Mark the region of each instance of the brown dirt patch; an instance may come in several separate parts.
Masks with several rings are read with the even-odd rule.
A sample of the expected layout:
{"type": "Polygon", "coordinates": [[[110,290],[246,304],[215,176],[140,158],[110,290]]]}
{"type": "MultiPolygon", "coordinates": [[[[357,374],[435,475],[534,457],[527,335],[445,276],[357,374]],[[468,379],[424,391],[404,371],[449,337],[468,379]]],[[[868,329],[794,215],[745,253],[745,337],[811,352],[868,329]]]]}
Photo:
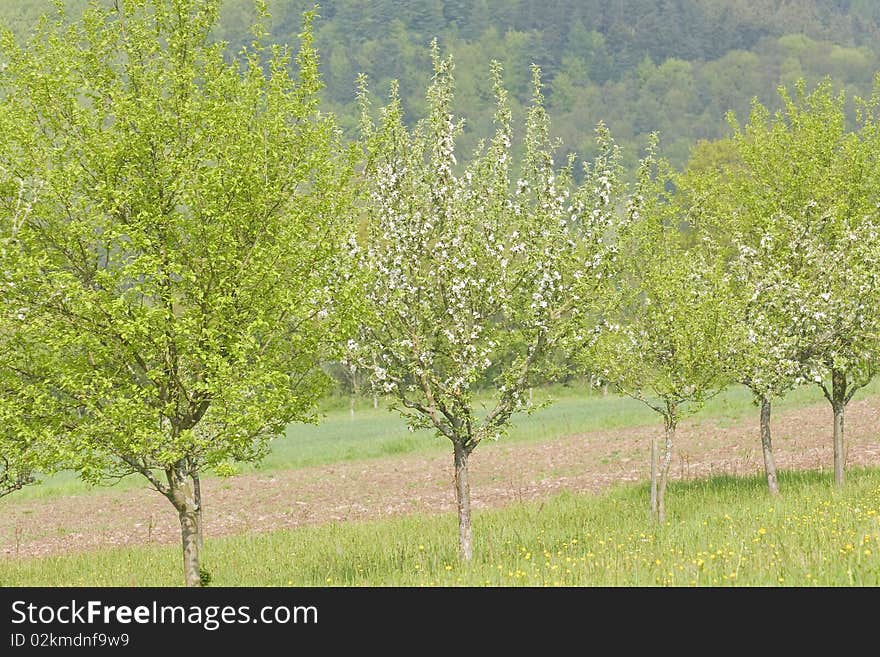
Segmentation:
{"type": "MultiPolygon", "coordinates": [[[[204,481],[205,531],[210,536],[266,531],[329,522],[380,518],[404,514],[453,510],[451,455],[409,455],[204,481]]],[[[481,508],[538,498],[560,491],[598,492],[618,483],[645,481],[648,476],[648,443],[659,432],[653,426],[575,435],[538,443],[502,443],[483,446],[471,456],[471,484],[474,507],[481,508]]],[[[155,491],[143,489],[7,502],[0,517],[0,553],[8,557],[30,557],[88,550],[109,546],[176,542],[180,532],[171,505],[155,491]]],[[[735,426],[720,427],[713,421],[683,423],[678,432],[671,475],[675,479],[687,479],[722,473],[745,475],[763,471],[756,414],[735,426]]],[[[827,403],[773,415],[774,447],[778,469],[830,469],[832,460],[830,433],[831,415],[827,403]]],[[[848,465],[880,466],[880,440],[878,436],[880,396],[849,404],[847,414],[848,465]]]]}

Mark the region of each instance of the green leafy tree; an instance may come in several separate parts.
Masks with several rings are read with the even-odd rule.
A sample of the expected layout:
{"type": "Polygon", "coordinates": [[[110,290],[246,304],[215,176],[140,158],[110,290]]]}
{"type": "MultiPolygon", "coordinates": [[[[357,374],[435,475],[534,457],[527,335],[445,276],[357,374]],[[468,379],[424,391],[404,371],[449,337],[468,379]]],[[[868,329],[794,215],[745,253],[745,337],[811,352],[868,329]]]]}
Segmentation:
{"type": "Polygon", "coordinates": [[[662,454],[658,454],[655,439],[651,444],[651,514],[656,521],[663,522],[666,516],[665,495],[676,429],[683,415],[696,409],[725,383],[720,365],[730,321],[724,308],[715,302],[724,281],[723,267],[702,244],[686,248],[687,237],[679,228],[687,216],[687,210],[676,195],[668,165],[657,157],[655,137],[642,161],[636,185],[626,210],[628,218],[619,238],[620,261],[613,292],[607,295],[606,326],[588,357],[589,369],[621,392],[642,402],[658,413],[664,420],[664,444],[662,454]]]}
{"type": "Polygon", "coordinates": [[[265,13],[254,27],[254,44],[232,62],[224,56],[224,44],[208,40],[218,14],[219,1],[173,0],[128,0],[115,9],[91,8],[79,22],[44,21],[35,36],[20,49],[8,32],[2,38],[4,113],[7,117],[0,164],[15,179],[42,190],[18,230],[22,267],[31,282],[17,296],[54,360],[54,371],[38,371],[42,387],[75,411],[62,437],[85,479],[96,482],[138,473],[171,502],[180,518],[186,584],[200,583],[198,539],[201,512],[197,474],[235,460],[252,461],[264,455],[268,441],[292,421],[310,420],[325,379],[317,365],[336,345],[345,310],[343,217],[347,201],[346,172],[334,123],[318,111],[318,63],[308,17],[297,57],[298,79],[291,78],[289,55],[284,49],[263,47],[265,13]]]}
{"type": "MultiPolygon", "coordinates": [[[[0,418],[3,428],[0,434],[0,498],[37,482],[40,475],[50,474],[75,461],[58,441],[66,425],[64,421],[69,411],[60,400],[42,385],[42,374],[52,367],[54,359],[46,351],[44,346],[34,340],[34,332],[22,327],[23,323],[30,321],[26,309],[6,307],[4,311],[0,344],[0,418]]],[[[13,281],[7,269],[6,285],[13,281]]]]}
{"type": "Polygon", "coordinates": [[[760,410],[760,438],[768,488],[773,496],[779,492],[770,425],[772,402],[797,384],[800,370],[796,309],[790,306],[787,273],[799,255],[794,241],[770,238],[761,188],[743,174],[744,168],[736,142],[732,139],[718,142],[701,142],[692,151],[687,171],[680,179],[682,194],[686,196],[698,239],[715,253],[718,260],[726,263],[725,284],[720,288],[716,301],[731,318],[725,353],[724,366],[731,380],[749,387],[760,410]]]}
{"type": "MultiPolygon", "coordinates": [[[[17,180],[9,170],[0,167],[0,273],[0,396],[0,497],[5,496],[38,481],[37,474],[50,472],[56,468],[61,455],[55,437],[61,428],[58,422],[63,416],[56,399],[44,391],[37,373],[51,366],[51,356],[40,342],[29,308],[20,302],[19,288],[30,284],[21,265],[18,235],[20,228],[32,213],[37,189],[22,180],[17,180]]],[[[5,134],[5,123],[13,117],[3,114],[0,118],[0,133],[5,134]]]]}
{"type": "Polygon", "coordinates": [[[369,118],[364,96],[364,138],[367,154],[367,230],[356,250],[366,279],[364,294],[369,310],[358,340],[352,340],[350,359],[370,372],[373,386],[391,397],[412,428],[429,428],[452,442],[461,558],[473,557],[468,459],[480,442],[497,439],[504,433],[512,415],[529,407],[523,392],[551,368],[554,349],[570,336],[575,325],[571,320],[589,300],[582,296],[584,269],[607,254],[600,237],[607,229],[616,172],[616,151],[601,130],[607,157],[591,172],[590,183],[577,190],[572,182],[571,167],[556,167],[538,75],[534,69],[532,104],[528,111],[521,178],[513,182],[512,130],[511,113],[498,64],[492,66],[496,100],[495,133],[462,171],[456,164],[455,145],[461,126],[452,115],[453,64],[451,58],[441,58],[435,46],[433,54],[435,75],[426,97],[430,113],[411,130],[404,126],[399,100],[394,95],[377,126],[369,118]],[[481,410],[474,387],[495,366],[488,405],[481,410]],[[582,233],[591,236],[595,250],[585,253],[582,233]]]}

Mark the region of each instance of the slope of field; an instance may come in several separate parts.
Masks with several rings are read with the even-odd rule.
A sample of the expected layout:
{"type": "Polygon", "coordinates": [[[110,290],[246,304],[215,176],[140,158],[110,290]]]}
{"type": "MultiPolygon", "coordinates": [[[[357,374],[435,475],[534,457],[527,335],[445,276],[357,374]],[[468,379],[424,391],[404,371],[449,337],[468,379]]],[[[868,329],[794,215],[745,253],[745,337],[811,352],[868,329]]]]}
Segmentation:
{"type": "MultiPolygon", "coordinates": [[[[243,465],[241,473],[262,473],[406,454],[436,455],[449,453],[449,443],[426,430],[411,432],[397,413],[388,411],[382,403],[377,409],[367,400],[360,400],[354,415],[349,414],[348,399],[327,398],[318,425],[292,424],[284,436],[274,441],[270,452],[259,466],[243,465]]],[[[513,416],[510,433],[498,444],[507,445],[523,442],[541,442],[565,436],[638,427],[659,427],[657,414],[641,403],[627,397],[600,394],[579,384],[572,386],[556,385],[534,390],[531,396],[537,409],[532,413],[513,416]]],[[[711,421],[720,426],[727,426],[752,418],[757,412],[749,390],[741,386],[732,386],[720,394],[711,398],[693,418],[697,422],[711,421]]],[[[39,498],[88,493],[102,494],[108,489],[87,487],[71,473],[62,473],[44,480],[41,485],[28,487],[0,504],[39,498]]],[[[812,406],[816,407],[813,412],[823,413],[824,398],[817,386],[804,386],[793,391],[774,405],[774,413],[812,406]]],[[[145,483],[138,475],[115,483],[114,491],[142,488],[145,483]]],[[[880,396],[880,378],[858,393],[857,399],[880,396]]],[[[487,443],[480,451],[494,446],[487,443]]],[[[492,403],[484,398],[483,405],[492,403]]]]}
{"type": "MultiPolygon", "coordinates": [[[[447,511],[452,509],[451,456],[438,446],[427,451],[299,468],[246,473],[229,479],[207,479],[204,483],[206,535],[214,537],[328,523],[447,511]]],[[[534,440],[521,439],[482,446],[472,456],[472,492],[476,509],[538,499],[560,491],[599,492],[615,484],[644,481],[648,474],[647,450],[650,437],[658,432],[657,424],[597,430],[534,440]]],[[[176,517],[168,503],[156,493],[142,487],[104,490],[87,495],[75,494],[5,500],[0,518],[0,554],[14,558],[54,555],[115,546],[178,542],[176,517]]],[[[678,435],[672,478],[685,481],[718,474],[751,475],[762,470],[755,413],[733,412],[713,418],[703,417],[684,423],[678,435]]],[[[778,467],[784,470],[828,469],[831,463],[830,410],[825,403],[777,412],[773,424],[778,467]]],[[[851,404],[847,414],[848,464],[880,467],[880,441],[878,437],[880,397],[873,395],[851,404]]],[[[672,514],[676,511],[674,494],[668,503],[672,514]]]]}
{"type": "MultiPolygon", "coordinates": [[[[454,514],[437,516],[419,515],[361,523],[340,523],[207,541],[203,564],[217,585],[298,586],[474,585],[749,586],[880,586],[880,469],[850,471],[850,481],[844,490],[833,491],[829,473],[784,473],[780,480],[786,495],[770,501],[761,478],[721,477],[673,484],[669,491],[673,509],[670,520],[662,527],[651,527],[645,508],[646,486],[622,486],[598,496],[563,493],[541,500],[475,513],[475,560],[463,565],[457,559],[454,514]]],[[[179,549],[175,546],[132,546],[82,554],[0,562],[0,585],[179,585],[179,549]]]]}

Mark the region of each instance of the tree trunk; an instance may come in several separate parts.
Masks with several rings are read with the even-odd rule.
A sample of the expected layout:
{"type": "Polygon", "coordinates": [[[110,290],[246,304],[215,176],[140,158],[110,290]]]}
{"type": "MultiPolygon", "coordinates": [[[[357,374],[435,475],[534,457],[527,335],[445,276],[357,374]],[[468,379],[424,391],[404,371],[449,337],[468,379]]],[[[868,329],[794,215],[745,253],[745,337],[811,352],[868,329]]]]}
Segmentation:
{"type": "Polygon", "coordinates": [[[662,524],[665,520],[665,493],[672,454],[672,447],[676,426],[676,419],[668,416],[665,420],[665,436],[664,455],[659,478],[657,494],[657,521],[662,524]]]}
{"type": "Polygon", "coordinates": [[[201,583],[199,559],[198,523],[196,510],[190,508],[184,508],[178,510],[180,519],[183,555],[184,576],[187,587],[200,587],[201,583]]]}
{"type": "Polygon", "coordinates": [[[843,486],[845,479],[844,469],[845,465],[844,442],[844,416],[847,380],[845,371],[834,369],[832,373],[832,405],[834,418],[833,435],[834,459],[834,482],[836,486],[843,486]]]}
{"type": "Polygon", "coordinates": [[[202,550],[204,543],[203,520],[203,509],[201,499],[200,478],[198,472],[192,475],[193,489],[193,495],[195,506],[197,543],[199,551],[202,550]]]}
{"type": "Polygon", "coordinates": [[[778,495],[779,491],[775,462],[772,449],[770,422],[771,414],[771,401],[768,395],[764,394],[761,398],[760,427],[761,442],[763,451],[763,455],[768,488],[771,495],[778,495]]]}
{"type": "Polygon", "coordinates": [[[834,451],[834,482],[836,486],[841,486],[845,483],[844,460],[844,404],[835,404],[834,409],[834,429],[833,433],[834,451]]]}
{"type": "Polygon", "coordinates": [[[458,515],[459,537],[459,548],[461,560],[470,561],[473,555],[470,496],[468,473],[468,463],[469,451],[466,446],[459,442],[454,442],[454,480],[458,515]]]}
{"type": "Polygon", "coordinates": [[[189,587],[201,587],[199,555],[198,526],[199,522],[194,485],[197,477],[187,475],[185,469],[179,465],[167,469],[168,488],[166,496],[178,512],[181,529],[182,549],[185,585],[189,587]]]}
{"type": "Polygon", "coordinates": [[[652,522],[657,516],[657,467],[658,463],[657,458],[657,438],[652,436],[650,448],[650,509],[652,522]]]}

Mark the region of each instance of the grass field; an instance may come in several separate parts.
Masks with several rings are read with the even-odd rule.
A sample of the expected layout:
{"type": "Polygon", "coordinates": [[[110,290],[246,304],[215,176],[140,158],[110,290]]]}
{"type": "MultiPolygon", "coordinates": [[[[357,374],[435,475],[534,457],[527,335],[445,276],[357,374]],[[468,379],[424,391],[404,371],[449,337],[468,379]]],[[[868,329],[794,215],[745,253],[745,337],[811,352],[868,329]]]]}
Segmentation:
{"type": "MultiPolygon", "coordinates": [[[[448,451],[448,441],[436,438],[430,431],[410,432],[397,414],[366,406],[357,410],[353,421],[347,408],[328,410],[323,421],[317,426],[296,425],[289,428],[285,437],[275,440],[272,450],[260,467],[266,469],[284,469],[418,451],[448,451]]],[[[551,399],[553,403],[528,415],[514,415],[511,431],[504,441],[537,441],[586,432],[663,423],[657,414],[642,403],[631,398],[612,395],[604,397],[580,387],[556,386],[534,392],[534,401],[537,405],[551,399]]],[[[709,400],[693,417],[697,419],[711,418],[722,425],[735,423],[748,414],[757,414],[750,391],[742,386],[733,386],[709,400]]],[[[779,410],[791,409],[826,401],[816,385],[795,389],[775,406],[779,410]]],[[[880,378],[857,394],[856,399],[880,393],[880,378]]]]}
{"type": "MultiPolygon", "coordinates": [[[[779,586],[879,586],[880,578],[880,470],[851,470],[845,490],[833,491],[829,474],[781,472],[782,497],[771,501],[761,478],[737,479],[726,477],[670,485],[668,493],[669,522],[653,530],[646,511],[647,490],[644,486],[622,487],[600,496],[559,495],[538,503],[521,504],[475,513],[476,560],[466,567],[457,562],[455,522],[453,516],[410,516],[382,522],[336,524],[207,541],[203,564],[213,575],[213,584],[235,586],[542,585],[679,586],[726,585],[779,586]]],[[[108,550],[25,561],[6,560],[0,566],[0,586],[36,585],[179,585],[179,546],[108,550]]]]}
{"type": "MultiPolygon", "coordinates": [[[[321,422],[317,425],[291,425],[284,436],[273,441],[271,451],[259,466],[241,466],[240,472],[280,470],[399,454],[449,451],[448,441],[436,438],[430,431],[410,432],[399,415],[382,407],[375,410],[367,400],[360,403],[352,420],[345,400],[336,399],[326,404],[321,422]]],[[[530,414],[515,416],[510,433],[502,442],[538,441],[597,430],[606,430],[659,423],[657,414],[641,403],[626,397],[593,395],[583,387],[565,387],[560,385],[534,391],[535,404],[551,399],[553,403],[530,414]]],[[[711,419],[723,427],[756,412],[750,392],[744,387],[734,386],[711,399],[694,417],[698,419],[711,419]]],[[[70,473],[61,473],[45,480],[42,485],[26,488],[15,495],[17,500],[87,493],[90,489],[70,473]]],[[[775,406],[778,411],[825,402],[819,389],[811,385],[793,391],[775,406]]],[[[856,395],[856,399],[880,393],[880,380],[876,380],[856,395]]],[[[144,486],[143,478],[128,477],[116,485],[122,488],[144,486]]],[[[480,449],[491,449],[494,444],[490,443],[480,449]]]]}

